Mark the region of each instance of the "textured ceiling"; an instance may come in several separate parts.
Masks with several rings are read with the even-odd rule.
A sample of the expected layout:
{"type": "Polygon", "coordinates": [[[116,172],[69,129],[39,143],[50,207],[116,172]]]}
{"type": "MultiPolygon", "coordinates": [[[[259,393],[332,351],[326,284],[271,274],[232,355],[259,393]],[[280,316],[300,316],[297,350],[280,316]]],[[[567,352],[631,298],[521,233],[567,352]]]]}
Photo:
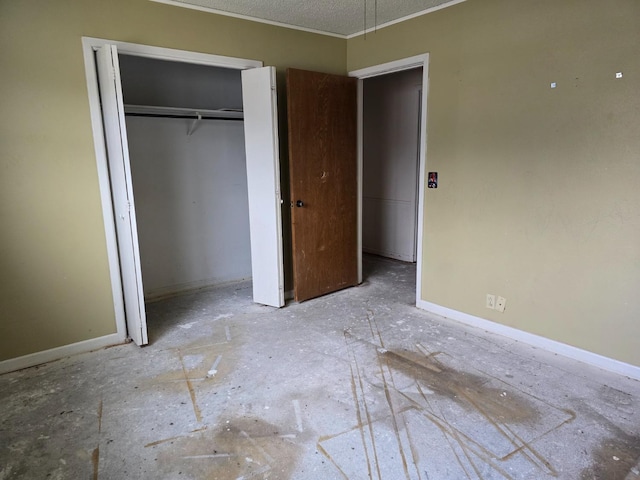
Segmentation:
{"type": "Polygon", "coordinates": [[[153,0],[158,2],[189,7],[194,7],[226,14],[282,24],[293,27],[307,29],[340,36],[351,36],[365,31],[365,7],[366,9],[366,29],[369,30],[379,26],[449,5],[459,3],[463,0],[268,0],[153,0]]]}

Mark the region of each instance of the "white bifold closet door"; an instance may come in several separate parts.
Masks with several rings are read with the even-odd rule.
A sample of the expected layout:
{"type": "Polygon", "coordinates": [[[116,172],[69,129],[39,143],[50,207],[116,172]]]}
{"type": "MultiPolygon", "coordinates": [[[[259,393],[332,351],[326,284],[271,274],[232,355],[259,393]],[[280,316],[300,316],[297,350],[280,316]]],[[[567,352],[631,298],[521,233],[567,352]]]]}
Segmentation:
{"type": "Polygon", "coordinates": [[[255,302],[276,307],[284,306],[284,282],[281,208],[282,203],[280,185],[279,156],[279,143],[277,125],[277,107],[276,76],[274,66],[242,70],[242,86],[249,209],[251,256],[253,287],[253,297],[255,302]]]}
{"type": "Polygon", "coordinates": [[[104,127],[116,231],[128,335],[138,345],[144,345],[148,343],[146,319],[136,218],[125,121],[123,99],[117,49],[115,45],[105,45],[97,50],[96,55],[104,127]]]}

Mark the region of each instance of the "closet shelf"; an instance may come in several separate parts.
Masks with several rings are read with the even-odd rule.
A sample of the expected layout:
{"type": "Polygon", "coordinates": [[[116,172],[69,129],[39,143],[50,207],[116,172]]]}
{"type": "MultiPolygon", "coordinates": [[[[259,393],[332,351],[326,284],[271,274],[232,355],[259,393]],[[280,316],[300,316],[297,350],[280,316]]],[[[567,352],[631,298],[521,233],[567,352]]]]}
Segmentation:
{"type": "Polygon", "coordinates": [[[129,114],[151,116],[159,116],[180,117],[200,119],[243,119],[243,111],[234,109],[216,109],[218,110],[172,107],[124,104],[125,114],[129,114]]]}

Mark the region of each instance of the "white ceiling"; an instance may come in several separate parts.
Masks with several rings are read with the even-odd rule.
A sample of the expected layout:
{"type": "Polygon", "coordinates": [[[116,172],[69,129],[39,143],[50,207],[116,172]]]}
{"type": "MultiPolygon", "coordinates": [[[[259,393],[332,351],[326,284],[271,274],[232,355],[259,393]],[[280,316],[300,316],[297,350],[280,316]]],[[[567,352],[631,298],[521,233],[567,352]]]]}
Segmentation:
{"type": "Polygon", "coordinates": [[[156,2],[197,9],[270,23],[347,38],[363,33],[365,29],[365,18],[367,32],[378,28],[459,3],[466,0],[152,0],[156,2]]]}

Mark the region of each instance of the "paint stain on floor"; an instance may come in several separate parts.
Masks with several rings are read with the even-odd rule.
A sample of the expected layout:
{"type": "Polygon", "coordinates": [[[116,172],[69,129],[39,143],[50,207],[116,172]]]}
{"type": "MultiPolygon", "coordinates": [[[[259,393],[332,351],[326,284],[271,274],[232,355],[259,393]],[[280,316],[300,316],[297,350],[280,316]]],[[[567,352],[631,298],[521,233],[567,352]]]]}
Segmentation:
{"type": "Polygon", "coordinates": [[[640,463],[640,437],[628,435],[619,431],[616,437],[612,437],[602,441],[599,447],[592,453],[593,461],[592,466],[583,471],[580,478],[582,480],[625,480],[640,479],[640,470],[638,470],[640,463]]]}
{"type": "Polygon", "coordinates": [[[513,478],[509,472],[528,471],[540,478],[557,477],[559,469],[534,446],[537,440],[575,420],[575,412],[554,405],[500,379],[482,372],[471,373],[463,360],[438,351],[431,353],[421,344],[416,344],[417,351],[386,346],[374,317],[369,315],[371,339],[345,331],[345,341],[351,353],[352,388],[358,423],[355,428],[321,438],[319,443],[325,454],[347,478],[357,475],[357,471],[366,469],[372,475],[385,479],[392,471],[384,471],[389,464],[396,464],[393,470],[404,471],[403,478],[420,478],[424,475],[433,478],[513,478]],[[357,469],[342,452],[344,443],[358,443],[361,457],[365,459],[357,469]]]}
{"type": "Polygon", "coordinates": [[[164,471],[183,476],[211,480],[276,478],[285,480],[291,477],[294,467],[303,450],[296,440],[296,435],[288,432],[282,432],[280,428],[259,419],[246,417],[232,420],[212,430],[206,429],[184,437],[157,441],[150,444],[148,448],[157,449],[157,461],[161,463],[164,471]]]}
{"type": "Polygon", "coordinates": [[[524,398],[510,391],[488,386],[488,379],[483,377],[466,372],[458,371],[447,366],[431,357],[407,350],[399,351],[384,351],[383,357],[390,368],[416,380],[426,386],[435,393],[447,397],[467,409],[478,410],[493,422],[510,423],[535,422],[539,416],[539,412],[524,398]]]}

